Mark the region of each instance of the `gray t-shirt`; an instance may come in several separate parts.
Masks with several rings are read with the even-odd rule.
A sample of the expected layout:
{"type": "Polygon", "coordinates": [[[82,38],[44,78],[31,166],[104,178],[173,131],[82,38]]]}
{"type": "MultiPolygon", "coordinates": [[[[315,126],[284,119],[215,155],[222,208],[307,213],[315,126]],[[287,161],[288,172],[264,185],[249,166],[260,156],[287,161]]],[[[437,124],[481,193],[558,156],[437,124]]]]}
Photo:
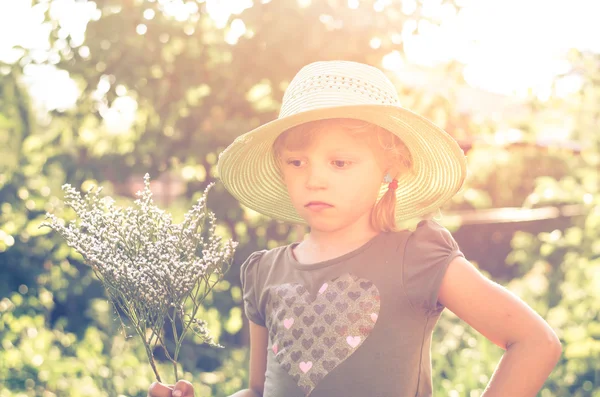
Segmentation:
{"type": "Polygon", "coordinates": [[[313,264],[301,264],[293,256],[292,249],[297,243],[251,254],[240,269],[245,313],[249,320],[268,328],[269,335],[266,376],[263,397],[338,397],[360,396],[379,397],[432,396],[430,348],[432,332],[444,307],[437,300],[440,285],[448,265],[453,258],[463,255],[448,230],[431,220],[424,220],[412,232],[408,230],[392,233],[381,233],[362,246],[340,257],[313,264]]]}

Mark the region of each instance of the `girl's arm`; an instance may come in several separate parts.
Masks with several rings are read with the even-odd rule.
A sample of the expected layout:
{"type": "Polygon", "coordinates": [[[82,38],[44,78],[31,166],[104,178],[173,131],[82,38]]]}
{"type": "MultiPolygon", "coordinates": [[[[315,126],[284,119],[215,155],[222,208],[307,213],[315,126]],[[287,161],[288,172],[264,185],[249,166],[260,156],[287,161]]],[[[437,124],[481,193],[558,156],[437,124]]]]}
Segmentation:
{"type": "Polygon", "coordinates": [[[249,381],[249,389],[245,389],[235,393],[231,397],[262,397],[264,389],[266,367],[267,363],[268,333],[268,328],[256,324],[249,320],[250,342],[250,358],[249,381]]]}
{"type": "Polygon", "coordinates": [[[483,276],[475,267],[462,257],[457,257],[450,264],[440,286],[438,301],[495,344],[506,350],[482,397],[535,397],[558,361],[562,352],[560,341],[550,326],[532,309],[513,293],[483,276]]]}

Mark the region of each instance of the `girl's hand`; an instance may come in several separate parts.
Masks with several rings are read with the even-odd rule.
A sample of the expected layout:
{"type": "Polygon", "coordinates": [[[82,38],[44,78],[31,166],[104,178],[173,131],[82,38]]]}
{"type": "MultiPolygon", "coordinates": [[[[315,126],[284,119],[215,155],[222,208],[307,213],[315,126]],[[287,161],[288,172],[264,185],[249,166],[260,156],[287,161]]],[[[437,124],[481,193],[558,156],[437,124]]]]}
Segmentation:
{"type": "Polygon", "coordinates": [[[194,397],[194,390],[192,385],[189,381],[181,380],[174,385],[168,385],[157,382],[152,383],[148,391],[148,397],[194,397]]]}

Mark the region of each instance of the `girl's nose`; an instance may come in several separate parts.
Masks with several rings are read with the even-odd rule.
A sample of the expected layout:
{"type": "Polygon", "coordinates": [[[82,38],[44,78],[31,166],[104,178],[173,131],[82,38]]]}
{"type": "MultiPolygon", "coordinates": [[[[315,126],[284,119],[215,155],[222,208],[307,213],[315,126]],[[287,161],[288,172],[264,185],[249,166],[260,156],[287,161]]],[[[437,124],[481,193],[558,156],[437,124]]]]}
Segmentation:
{"type": "Polygon", "coordinates": [[[305,185],[307,189],[324,189],[327,185],[326,178],[324,173],[316,167],[308,167],[306,173],[305,185]]]}

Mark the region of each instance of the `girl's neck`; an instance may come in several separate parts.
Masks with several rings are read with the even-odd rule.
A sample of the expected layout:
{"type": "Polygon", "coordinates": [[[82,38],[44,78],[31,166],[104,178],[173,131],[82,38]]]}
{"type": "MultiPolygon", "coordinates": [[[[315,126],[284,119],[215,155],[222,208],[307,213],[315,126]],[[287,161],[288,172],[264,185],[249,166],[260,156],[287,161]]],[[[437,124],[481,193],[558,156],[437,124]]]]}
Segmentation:
{"type": "Polygon", "coordinates": [[[320,251],[326,251],[330,249],[342,248],[366,242],[376,236],[378,232],[374,230],[370,230],[362,233],[342,231],[330,232],[311,231],[306,237],[304,241],[320,251]]]}
{"type": "Polygon", "coordinates": [[[323,231],[312,229],[302,242],[298,247],[302,253],[301,256],[310,262],[314,262],[326,260],[337,257],[354,250],[363,245],[379,234],[379,232],[372,228],[370,224],[358,223],[335,231],[323,231]]]}

